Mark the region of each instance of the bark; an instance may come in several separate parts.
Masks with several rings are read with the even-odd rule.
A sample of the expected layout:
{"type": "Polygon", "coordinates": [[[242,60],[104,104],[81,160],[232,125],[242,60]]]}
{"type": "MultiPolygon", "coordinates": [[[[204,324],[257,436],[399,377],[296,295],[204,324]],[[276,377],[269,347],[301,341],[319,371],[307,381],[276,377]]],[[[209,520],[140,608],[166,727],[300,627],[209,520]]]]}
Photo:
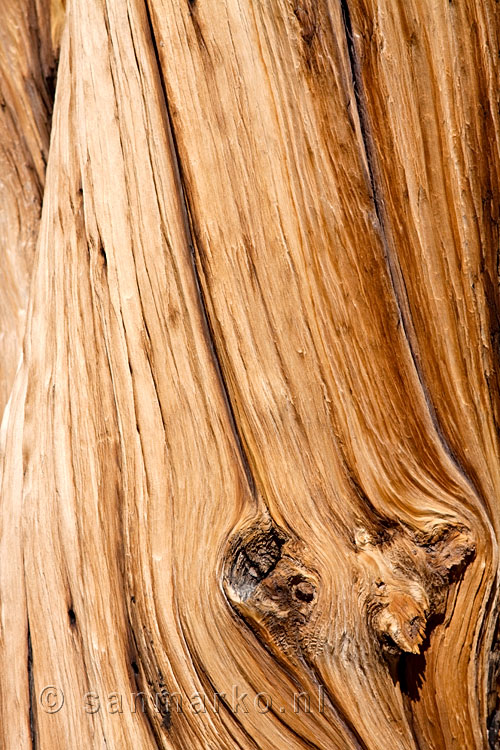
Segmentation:
{"type": "Polygon", "coordinates": [[[66,8],[9,0],[1,11],[6,31],[0,38],[0,82],[13,101],[0,112],[0,131],[7,178],[2,181],[1,315],[3,404],[10,395],[1,434],[0,588],[1,746],[7,748],[351,748],[399,750],[499,747],[497,704],[498,501],[499,493],[498,292],[500,117],[497,81],[500,71],[497,2],[342,0],[219,3],[214,0],[71,0],[66,8]],[[48,78],[54,66],[63,25],[53,118],[48,78]],[[15,377],[23,333],[25,351],[15,377]]]}

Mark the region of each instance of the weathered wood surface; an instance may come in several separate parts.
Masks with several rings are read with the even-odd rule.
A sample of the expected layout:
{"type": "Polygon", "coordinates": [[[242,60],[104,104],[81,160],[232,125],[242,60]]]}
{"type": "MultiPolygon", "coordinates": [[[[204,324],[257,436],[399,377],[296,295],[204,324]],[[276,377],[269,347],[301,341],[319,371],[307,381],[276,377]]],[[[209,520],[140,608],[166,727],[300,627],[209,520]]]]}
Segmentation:
{"type": "Polygon", "coordinates": [[[2,3],[0,10],[0,421],[0,486],[1,490],[0,533],[0,704],[1,719],[0,743],[3,748],[29,747],[31,742],[29,719],[28,621],[23,560],[24,541],[21,529],[23,464],[22,457],[23,409],[26,378],[21,372],[14,384],[15,376],[22,359],[22,344],[29,301],[29,289],[39,225],[48,153],[58,40],[64,16],[60,2],[20,0],[2,3]]]}
{"type": "MultiPolygon", "coordinates": [[[[497,3],[368,0],[222,3],[211,0],[70,0],[66,10],[53,119],[20,103],[10,131],[2,120],[2,147],[13,164],[39,158],[31,141],[17,133],[39,133],[40,154],[51,136],[40,229],[37,216],[44,176],[41,159],[33,206],[2,213],[2,268],[20,268],[15,289],[22,302],[6,297],[1,333],[12,342],[0,380],[11,401],[2,426],[0,573],[1,746],[7,748],[388,748],[485,748],[496,743],[496,649],[499,496],[498,391],[499,32],[497,3]],[[29,243],[38,231],[22,364],[12,385],[31,270],[29,243]],[[294,698],[303,691],[311,697],[311,712],[294,710],[294,698]],[[259,692],[273,701],[267,712],[254,699],[259,692]],[[144,712],[131,696],[141,690],[147,698],[144,712]]],[[[1,36],[0,74],[14,81],[27,56],[1,36]]],[[[19,182],[2,182],[6,207],[19,204],[19,182]]],[[[51,53],[56,49],[62,13],[53,5],[51,53]]],[[[47,97],[43,75],[33,84],[38,96],[47,97]]],[[[10,0],[0,14],[22,12],[10,0]]]]}
{"type": "Polygon", "coordinates": [[[29,284],[39,223],[49,141],[57,47],[62,13],[57,2],[53,3],[52,14],[48,0],[21,0],[2,4],[0,31],[0,281],[2,292],[0,299],[0,415],[2,414],[12,389],[14,377],[19,363],[27,309],[29,284]]]}

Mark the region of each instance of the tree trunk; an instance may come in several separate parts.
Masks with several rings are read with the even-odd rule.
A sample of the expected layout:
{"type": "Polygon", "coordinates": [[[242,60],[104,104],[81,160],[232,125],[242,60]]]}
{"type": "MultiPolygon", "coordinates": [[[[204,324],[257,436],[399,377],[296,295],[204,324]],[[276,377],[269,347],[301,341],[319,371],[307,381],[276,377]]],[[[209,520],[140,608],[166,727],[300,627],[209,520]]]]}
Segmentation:
{"type": "Polygon", "coordinates": [[[498,548],[500,528],[499,397],[500,18],[496,0],[227,0],[69,0],[65,12],[59,0],[5,0],[0,11],[0,282],[0,411],[5,405],[0,448],[0,746],[6,750],[83,748],[401,750],[498,748],[497,665],[498,548]],[[62,32],[53,115],[51,82],[62,32]]]}

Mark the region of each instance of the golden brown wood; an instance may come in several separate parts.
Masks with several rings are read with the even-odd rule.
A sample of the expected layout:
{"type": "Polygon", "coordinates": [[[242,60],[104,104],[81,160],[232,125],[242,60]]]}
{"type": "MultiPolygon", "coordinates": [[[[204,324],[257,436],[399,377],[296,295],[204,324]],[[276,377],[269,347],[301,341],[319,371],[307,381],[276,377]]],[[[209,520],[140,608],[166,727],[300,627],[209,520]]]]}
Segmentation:
{"type": "Polygon", "coordinates": [[[2,675],[0,690],[1,721],[0,744],[4,748],[27,747],[31,742],[30,724],[28,621],[23,563],[23,540],[21,528],[23,465],[22,452],[24,401],[26,378],[21,371],[14,384],[15,374],[22,360],[22,344],[29,301],[29,288],[39,224],[48,150],[59,30],[64,14],[59,2],[20,0],[3,3],[0,12],[0,310],[0,480],[1,496],[0,543],[0,657],[2,675]]]}
{"type": "Polygon", "coordinates": [[[0,376],[0,414],[2,414],[10,394],[15,373],[19,363],[28,301],[28,291],[41,207],[48,149],[58,38],[57,19],[62,16],[58,0],[54,0],[52,12],[48,0],[20,0],[3,4],[0,29],[0,280],[2,291],[0,298],[0,360],[2,364],[0,376]]]}
{"type": "MultiPolygon", "coordinates": [[[[22,360],[3,425],[0,598],[2,633],[1,745],[7,748],[276,748],[451,749],[496,747],[496,629],[499,462],[498,425],[498,24],[496,3],[346,0],[217,2],[213,0],[71,0],[66,10],[49,155],[22,360]],[[17,668],[8,673],[9,652],[17,668]]],[[[24,108],[15,125],[25,130],[37,117],[24,108]]],[[[5,330],[19,339],[21,326],[6,319],[5,330]]],[[[34,233],[32,215],[25,213],[21,231],[34,233]]],[[[55,40],[63,23],[57,10],[51,27],[55,40]]],[[[5,194],[15,203],[20,187],[12,183],[5,194]]],[[[5,132],[5,148],[14,151],[15,135],[5,132]]],[[[0,378],[12,383],[12,364],[0,378]]]]}

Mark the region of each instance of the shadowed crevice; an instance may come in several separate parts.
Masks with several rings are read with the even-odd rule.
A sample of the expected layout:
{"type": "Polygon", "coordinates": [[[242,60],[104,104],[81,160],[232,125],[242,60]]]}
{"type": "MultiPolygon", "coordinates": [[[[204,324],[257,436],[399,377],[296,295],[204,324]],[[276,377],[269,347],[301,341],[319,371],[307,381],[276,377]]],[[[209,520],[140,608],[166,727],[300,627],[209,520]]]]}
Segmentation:
{"type": "Polygon", "coordinates": [[[227,383],[221,366],[221,362],[217,349],[216,340],[200,278],[196,254],[197,244],[193,228],[192,213],[188,199],[185,181],[169,104],[168,96],[150,10],[148,0],[145,0],[145,7],[150,33],[151,41],[156,60],[159,79],[163,93],[168,127],[168,137],[170,142],[172,158],[180,193],[180,200],[184,221],[187,241],[189,246],[192,267],[202,318],[204,330],[217,374],[233,433],[251,494],[256,497],[256,485],[238,426],[227,383]]]}
{"type": "Polygon", "coordinates": [[[494,634],[489,663],[487,717],[488,746],[490,750],[500,750],[500,615],[498,615],[494,634]]]}
{"type": "MultiPolygon", "coordinates": [[[[127,611],[127,620],[130,639],[130,648],[131,686],[134,690],[134,694],[141,697],[141,701],[144,700],[143,708],[141,712],[145,719],[150,730],[151,736],[158,750],[162,750],[165,746],[164,740],[160,734],[157,724],[152,718],[150,713],[151,709],[148,695],[152,686],[152,682],[148,682],[148,686],[143,685],[145,678],[145,666],[141,661],[141,653],[132,621],[130,611],[127,611]]],[[[162,718],[162,727],[168,732],[171,727],[171,718],[168,706],[163,700],[158,702],[153,710],[157,710],[162,718]]],[[[132,604],[136,604],[133,596],[133,600],[132,604]]],[[[156,669],[157,673],[161,675],[160,671],[156,669]]]]}
{"type": "MultiPolygon", "coordinates": [[[[385,257],[402,327],[432,423],[443,449],[474,493],[482,505],[487,506],[476,480],[466,469],[446,436],[440,421],[429,389],[426,382],[419,352],[418,341],[413,322],[409,297],[397,252],[390,239],[390,231],[377,169],[377,164],[372,127],[368,116],[360,59],[355,42],[349,5],[349,0],[339,0],[344,28],[353,88],[368,171],[373,203],[378,221],[385,257]]],[[[425,651],[429,643],[427,634],[421,653],[416,655],[404,654],[398,662],[395,679],[399,682],[406,704],[419,702],[419,695],[426,664],[425,651]]],[[[500,719],[498,681],[500,658],[498,654],[498,630],[494,639],[490,670],[490,692],[487,730],[490,749],[500,750],[500,719]]],[[[411,720],[411,710],[406,710],[417,749],[420,745],[411,720]]],[[[441,615],[435,615],[430,619],[429,633],[440,621],[441,615]]],[[[488,307],[496,315],[497,306],[491,304],[491,294],[488,307]]],[[[491,378],[499,379],[496,372],[491,378]]]]}
{"type": "Polygon", "coordinates": [[[33,656],[31,636],[29,619],[28,617],[27,628],[27,664],[29,693],[29,719],[32,750],[37,750],[36,717],[36,698],[34,686],[33,667],[33,656]]]}
{"type": "Polygon", "coordinates": [[[366,104],[366,96],[363,83],[360,61],[354,38],[351,15],[348,0],[340,0],[341,16],[344,28],[352,82],[364,151],[368,168],[368,175],[374,207],[378,222],[381,241],[401,324],[432,423],[443,448],[450,459],[472,489],[477,497],[482,501],[481,493],[473,479],[468,473],[446,437],[438,417],[424,374],[419,353],[418,340],[413,323],[410,304],[404,276],[402,272],[397,253],[392,245],[380,182],[377,171],[374,142],[366,104]]]}

